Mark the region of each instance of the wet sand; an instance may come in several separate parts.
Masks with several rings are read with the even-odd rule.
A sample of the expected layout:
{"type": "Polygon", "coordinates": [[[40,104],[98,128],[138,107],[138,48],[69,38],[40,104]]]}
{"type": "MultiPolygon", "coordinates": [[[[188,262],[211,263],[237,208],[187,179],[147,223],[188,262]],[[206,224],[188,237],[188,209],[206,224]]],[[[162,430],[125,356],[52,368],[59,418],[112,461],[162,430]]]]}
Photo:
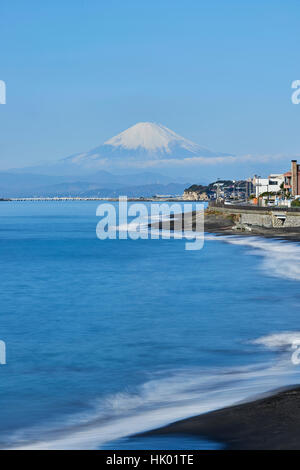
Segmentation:
{"type": "Polygon", "coordinates": [[[300,450],[300,387],[298,385],[276,391],[269,395],[258,399],[179,421],[142,435],[185,435],[189,434],[212,440],[224,445],[224,449],[239,450],[300,450]]]}

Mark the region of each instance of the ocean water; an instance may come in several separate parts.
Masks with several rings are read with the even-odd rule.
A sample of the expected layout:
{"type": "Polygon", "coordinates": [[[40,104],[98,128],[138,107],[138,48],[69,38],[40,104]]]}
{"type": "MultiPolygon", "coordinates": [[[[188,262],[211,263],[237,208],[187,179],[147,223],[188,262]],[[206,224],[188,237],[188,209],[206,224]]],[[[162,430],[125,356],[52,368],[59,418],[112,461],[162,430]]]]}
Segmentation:
{"type": "Polygon", "coordinates": [[[220,448],[220,444],[188,436],[139,437],[133,435],[171,422],[238,402],[284,385],[299,383],[300,366],[291,362],[293,340],[300,339],[299,311],[300,301],[300,246],[296,243],[249,237],[219,237],[207,233],[203,249],[198,251],[185,251],[185,239],[130,240],[99,240],[96,236],[98,202],[0,202],[0,258],[1,262],[0,321],[0,339],[6,342],[8,364],[0,366],[0,448],[87,449],[183,449],[220,448]]]}

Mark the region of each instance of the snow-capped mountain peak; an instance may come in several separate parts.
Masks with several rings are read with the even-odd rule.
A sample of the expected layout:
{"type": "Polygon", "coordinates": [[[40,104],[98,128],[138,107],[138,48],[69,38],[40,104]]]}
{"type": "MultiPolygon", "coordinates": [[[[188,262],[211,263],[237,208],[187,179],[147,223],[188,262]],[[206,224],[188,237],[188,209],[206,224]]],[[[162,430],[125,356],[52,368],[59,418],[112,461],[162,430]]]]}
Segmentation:
{"type": "Polygon", "coordinates": [[[121,169],[132,168],[141,169],[166,165],[170,166],[171,162],[181,161],[194,162],[199,158],[203,160],[203,158],[211,158],[229,155],[211,151],[183,137],[171,130],[161,124],[150,122],[140,122],[106,141],[101,145],[86,152],[74,154],[57,162],[55,171],[59,174],[73,174],[77,172],[81,175],[85,172],[91,172],[102,169],[117,171],[121,169]]]}
{"type": "MultiPolygon", "coordinates": [[[[105,171],[124,176],[126,182],[126,176],[132,171],[138,173],[162,169],[169,177],[171,173],[181,177],[184,172],[192,172],[191,167],[197,172],[199,168],[204,169],[206,160],[210,167],[212,159],[232,156],[232,154],[226,154],[209,150],[183,137],[161,124],[150,122],[140,122],[111,138],[101,145],[88,151],[74,154],[59,160],[24,169],[25,172],[35,174],[44,175],[76,177],[80,181],[88,177],[94,182],[95,175],[101,175],[101,180],[107,182],[105,171]]],[[[150,180],[157,182],[157,178],[152,175],[150,180]]],[[[109,174],[107,180],[111,180],[109,174]]]]}
{"type": "Polygon", "coordinates": [[[151,152],[160,151],[170,153],[172,147],[176,144],[189,151],[196,152],[199,146],[177,134],[163,125],[150,122],[141,122],[138,123],[114,137],[106,141],[104,145],[109,145],[115,147],[121,147],[128,150],[136,150],[140,148],[151,152]]]}

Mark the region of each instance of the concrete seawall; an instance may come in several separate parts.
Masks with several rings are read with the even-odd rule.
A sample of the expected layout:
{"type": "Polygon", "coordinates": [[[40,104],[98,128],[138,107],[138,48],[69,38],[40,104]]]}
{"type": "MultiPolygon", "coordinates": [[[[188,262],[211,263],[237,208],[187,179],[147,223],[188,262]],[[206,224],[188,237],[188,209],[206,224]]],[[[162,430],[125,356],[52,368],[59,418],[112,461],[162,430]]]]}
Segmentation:
{"type": "Polygon", "coordinates": [[[235,216],[236,224],[236,228],[246,229],[252,226],[257,226],[267,228],[289,228],[300,227],[300,211],[287,209],[259,208],[249,208],[225,206],[221,206],[210,206],[208,210],[222,213],[227,215],[231,214],[235,216]]]}

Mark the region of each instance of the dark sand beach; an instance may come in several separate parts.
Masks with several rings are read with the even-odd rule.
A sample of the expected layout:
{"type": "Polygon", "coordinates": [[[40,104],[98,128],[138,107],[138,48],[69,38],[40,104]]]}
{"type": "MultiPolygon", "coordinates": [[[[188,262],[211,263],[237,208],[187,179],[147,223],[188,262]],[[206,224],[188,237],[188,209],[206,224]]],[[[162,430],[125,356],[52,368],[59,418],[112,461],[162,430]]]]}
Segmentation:
{"type": "Polygon", "coordinates": [[[225,449],[236,450],[300,450],[300,386],[293,386],[288,388],[278,390],[267,396],[262,397],[255,400],[211,412],[179,421],[146,434],[165,435],[175,434],[180,435],[191,435],[209,439],[223,444],[225,449]]]}
{"type": "MultiPolygon", "coordinates": [[[[213,233],[217,235],[254,236],[258,236],[266,238],[274,238],[292,241],[300,241],[300,227],[291,227],[269,228],[258,226],[252,226],[250,230],[241,230],[236,223],[236,220],[234,214],[225,214],[208,208],[204,213],[204,232],[209,233],[213,233]]],[[[171,214],[170,221],[165,221],[152,223],[148,226],[158,229],[176,231],[181,231],[183,223],[180,215],[179,217],[172,215],[171,214]]],[[[184,224],[185,231],[196,230],[196,220],[199,215],[195,210],[189,218],[185,213],[184,224]]]]}

